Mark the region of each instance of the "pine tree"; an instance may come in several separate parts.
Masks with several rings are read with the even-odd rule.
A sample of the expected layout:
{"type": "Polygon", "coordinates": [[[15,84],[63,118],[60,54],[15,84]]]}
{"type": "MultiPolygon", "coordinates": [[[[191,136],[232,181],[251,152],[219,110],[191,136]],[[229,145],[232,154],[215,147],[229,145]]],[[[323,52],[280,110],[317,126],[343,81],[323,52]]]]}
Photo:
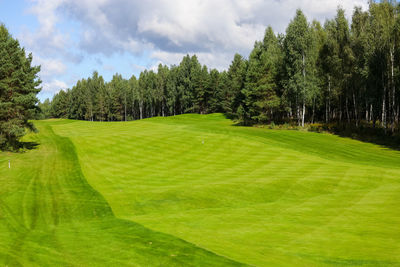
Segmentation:
{"type": "Polygon", "coordinates": [[[40,90],[38,87],[41,82],[37,75],[40,70],[40,66],[36,67],[31,66],[32,60],[32,54],[26,55],[24,48],[21,48],[18,41],[11,36],[4,25],[0,25],[0,149],[15,149],[19,144],[18,140],[25,134],[25,129],[34,130],[34,125],[27,120],[32,119],[37,109],[36,105],[38,101],[36,97],[40,90]]]}
{"type": "Polygon", "coordinates": [[[208,102],[209,110],[209,112],[226,112],[230,111],[230,101],[227,100],[225,96],[226,89],[225,88],[228,82],[228,80],[226,77],[226,72],[220,73],[216,69],[212,69],[209,74],[209,80],[210,98],[208,102]],[[221,85],[222,79],[224,84],[222,84],[221,85]]]}
{"type": "Polygon", "coordinates": [[[210,82],[208,70],[206,66],[201,67],[201,64],[196,64],[191,71],[191,83],[193,88],[193,92],[194,110],[195,111],[201,114],[205,114],[207,110],[208,100],[210,94],[210,90],[209,88],[210,82]]]}
{"type": "Polygon", "coordinates": [[[39,101],[38,105],[39,109],[36,115],[35,114],[35,119],[47,119],[51,117],[51,103],[49,98],[46,98],[44,102],[43,103],[39,101]]]}
{"type": "Polygon", "coordinates": [[[132,75],[130,79],[128,81],[128,90],[129,92],[128,97],[130,105],[131,112],[130,119],[137,119],[137,113],[138,115],[137,108],[137,99],[136,99],[138,88],[138,82],[135,76],[136,75],[132,75]]]}
{"type": "Polygon", "coordinates": [[[160,64],[159,63],[157,74],[157,90],[156,97],[157,105],[159,106],[160,114],[158,114],[164,117],[166,113],[166,104],[167,84],[167,79],[169,70],[167,66],[160,64]]]}
{"type": "Polygon", "coordinates": [[[230,114],[235,114],[238,108],[244,101],[244,96],[242,92],[244,88],[245,84],[246,75],[247,69],[247,61],[239,54],[235,54],[234,58],[228,70],[228,77],[229,77],[228,81],[230,88],[230,93],[227,100],[230,103],[224,108],[224,112],[230,114]]]}
{"type": "Polygon", "coordinates": [[[106,92],[104,80],[102,76],[97,73],[97,71],[95,71],[92,76],[92,86],[93,90],[92,92],[92,96],[94,103],[94,118],[99,121],[105,121],[106,119],[106,92]]]}
{"type": "Polygon", "coordinates": [[[250,55],[247,72],[245,87],[243,91],[245,98],[244,103],[250,119],[256,122],[266,122],[272,120],[274,111],[278,108],[280,101],[276,93],[277,91],[277,83],[276,79],[278,71],[278,64],[281,52],[278,44],[278,40],[275,35],[271,27],[268,27],[265,33],[263,42],[256,42],[253,50],[250,55]]]}
{"type": "Polygon", "coordinates": [[[71,95],[70,90],[65,91],[61,90],[60,92],[53,97],[51,104],[51,116],[57,118],[67,118],[71,117],[70,106],[71,106],[70,95],[71,95]]]}
{"type": "Polygon", "coordinates": [[[177,107],[179,102],[178,95],[178,88],[177,86],[178,82],[179,68],[176,66],[171,66],[167,76],[166,91],[166,100],[167,114],[170,115],[176,115],[178,110],[177,107]]]}

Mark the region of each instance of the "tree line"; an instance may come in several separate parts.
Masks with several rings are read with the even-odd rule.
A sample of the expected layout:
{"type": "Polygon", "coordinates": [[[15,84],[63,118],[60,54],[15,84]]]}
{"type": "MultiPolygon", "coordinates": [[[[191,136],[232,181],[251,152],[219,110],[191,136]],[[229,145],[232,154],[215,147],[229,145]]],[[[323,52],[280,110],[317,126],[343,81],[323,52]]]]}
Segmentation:
{"type": "Polygon", "coordinates": [[[47,116],[62,118],[99,121],[121,121],[134,120],[157,116],[168,116],[186,113],[205,113],[223,112],[247,125],[270,123],[295,123],[303,127],[305,123],[322,122],[326,123],[335,122],[351,124],[357,126],[362,122],[394,131],[399,131],[400,101],[400,7],[396,1],[383,0],[378,3],[370,1],[368,11],[356,6],[350,23],[343,9],[339,7],[334,18],[326,21],[323,25],[315,20],[309,22],[301,10],[297,10],[294,17],[287,26],[285,34],[276,35],[270,26],[266,30],[263,40],[256,41],[248,59],[236,53],[228,70],[219,71],[200,64],[196,55],[184,57],[179,65],[166,66],[159,65],[157,71],[148,70],[142,71],[137,79],[134,75],[127,80],[118,74],[114,75],[111,81],[107,82],[96,72],[89,78],[80,80],[72,88],[55,95],[52,101],[47,101],[41,105],[47,116]]]}

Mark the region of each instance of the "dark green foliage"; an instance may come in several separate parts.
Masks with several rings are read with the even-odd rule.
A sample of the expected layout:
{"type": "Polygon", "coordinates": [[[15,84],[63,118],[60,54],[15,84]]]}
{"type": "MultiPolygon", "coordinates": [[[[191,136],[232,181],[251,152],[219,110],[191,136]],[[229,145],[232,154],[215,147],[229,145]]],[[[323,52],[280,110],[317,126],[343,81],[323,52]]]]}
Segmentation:
{"type": "Polygon", "coordinates": [[[50,101],[47,97],[43,103],[39,101],[38,105],[38,109],[34,117],[34,118],[39,120],[42,119],[46,119],[51,118],[51,108],[52,106],[50,101]]]}
{"type": "Polygon", "coordinates": [[[159,110],[163,118],[166,114],[167,106],[166,108],[167,102],[166,98],[167,92],[167,85],[169,70],[167,66],[160,64],[159,63],[157,74],[157,88],[155,98],[159,110]]]}
{"type": "Polygon", "coordinates": [[[228,113],[231,112],[230,106],[232,97],[231,93],[232,91],[228,88],[229,80],[228,76],[226,72],[219,73],[215,68],[210,71],[209,86],[211,94],[209,102],[208,101],[210,112],[224,112],[228,113]]]}
{"type": "Polygon", "coordinates": [[[229,114],[236,114],[237,110],[244,100],[245,97],[242,91],[244,89],[247,71],[248,66],[248,62],[239,54],[235,54],[233,61],[228,70],[228,85],[230,89],[226,99],[227,105],[225,108],[225,112],[229,114]]]}
{"type": "Polygon", "coordinates": [[[35,97],[40,90],[38,87],[41,82],[37,77],[40,67],[31,67],[32,57],[31,53],[27,56],[24,49],[20,47],[19,42],[10,35],[4,25],[0,25],[0,149],[14,149],[18,147],[18,141],[25,133],[25,128],[34,130],[33,124],[27,121],[34,117],[37,112],[37,105],[38,99],[35,97]]]}
{"type": "Polygon", "coordinates": [[[244,103],[246,111],[244,118],[246,123],[247,120],[251,120],[260,123],[264,123],[273,120],[273,116],[280,103],[279,97],[277,95],[277,81],[278,65],[281,60],[281,51],[276,37],[271,27],[268,27],[265,33],[264,40],[263,42],[256,42],[253,51],[250,53],[244,90],[242,92],[244,95],[244,103]]]}
{"type": "Polygon", "coordinates": [[[51,109],[51,113],[52,117],[61,118],[68,118],[68,116],[71,112],[70,113],[71,95],[70,90],[66,91],[61,90],[60,92],[53,97],[51,109]]]}

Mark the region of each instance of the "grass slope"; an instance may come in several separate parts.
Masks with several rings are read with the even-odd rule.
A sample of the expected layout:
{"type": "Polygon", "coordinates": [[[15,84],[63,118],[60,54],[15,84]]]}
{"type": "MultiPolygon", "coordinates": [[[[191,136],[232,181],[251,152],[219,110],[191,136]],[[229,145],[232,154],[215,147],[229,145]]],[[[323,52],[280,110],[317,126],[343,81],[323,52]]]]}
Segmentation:
{"type": "Polygon", "coordinates": [[[133,222],[116,218],[105,199],[89,185],[82,174],[74,146],[68,138],[56,135],[51,127],[55,125],[65,125],[66,121],[35,122],[40,134],[32,134],[26,139],[40,144],[38,148],[22,154],[12,154],[0,153],[0,266],[184,266],[207,266],[240,265],[235,262],[219,256],[172,236],[153,231],[133,222]],[[11,169],[8,168],[8,159],[11,159],[11,169]]]}
{"type": "Polygon", "coordinates": [[[83,172],[89,183],[104,196],[117,217],[138,222],[152,229],[176,236],[206,249],[244,263],[262,266],[269,265],[400,265],[400,153],[374,145],[330,135],[295,131],[279,131],[232,126],[221,114],[206,115],[187,115],[165,118],[156,118],[126,123],[106,123],[61,121],[51,124],[57,134],[70,138],[75,145],[83,172]]]}

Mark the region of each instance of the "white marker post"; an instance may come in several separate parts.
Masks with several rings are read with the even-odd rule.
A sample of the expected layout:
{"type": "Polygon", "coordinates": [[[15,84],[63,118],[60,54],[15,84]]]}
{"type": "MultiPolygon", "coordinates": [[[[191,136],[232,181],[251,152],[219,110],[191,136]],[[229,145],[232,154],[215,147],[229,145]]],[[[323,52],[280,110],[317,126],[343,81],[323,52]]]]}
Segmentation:
{"type": "Polygon", "coordinates": [[[10,160],[9,159],[8,164],[9,170],[11,167],[10,160]]]}

